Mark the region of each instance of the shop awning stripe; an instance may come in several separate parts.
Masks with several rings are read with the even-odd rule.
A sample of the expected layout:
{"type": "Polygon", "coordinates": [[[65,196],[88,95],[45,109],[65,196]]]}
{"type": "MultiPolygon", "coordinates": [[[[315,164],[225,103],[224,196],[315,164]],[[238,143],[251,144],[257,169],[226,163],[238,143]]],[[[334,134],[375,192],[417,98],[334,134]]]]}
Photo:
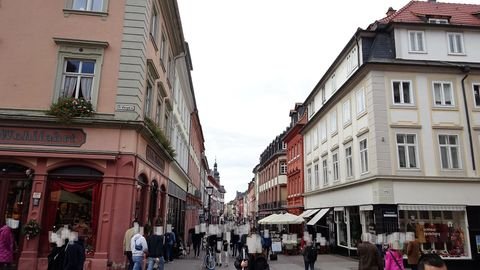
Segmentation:
{"type": "Polygon", "coordinates": [[[466,210],[466,206],[456,205],[398,205],[398,210],[417,211],[464,211],[466,210]]]}

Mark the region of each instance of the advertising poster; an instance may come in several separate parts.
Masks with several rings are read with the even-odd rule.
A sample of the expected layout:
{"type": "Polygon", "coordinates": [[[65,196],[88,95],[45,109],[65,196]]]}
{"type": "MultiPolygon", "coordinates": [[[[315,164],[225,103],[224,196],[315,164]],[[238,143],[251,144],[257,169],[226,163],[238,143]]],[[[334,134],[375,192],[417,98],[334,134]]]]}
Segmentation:
{"type": "Polygon", "coordinates": [[[480,255],[480,235],[476,235],[476,241],[477,249],[477,253],[479,253],[480,255]]]}

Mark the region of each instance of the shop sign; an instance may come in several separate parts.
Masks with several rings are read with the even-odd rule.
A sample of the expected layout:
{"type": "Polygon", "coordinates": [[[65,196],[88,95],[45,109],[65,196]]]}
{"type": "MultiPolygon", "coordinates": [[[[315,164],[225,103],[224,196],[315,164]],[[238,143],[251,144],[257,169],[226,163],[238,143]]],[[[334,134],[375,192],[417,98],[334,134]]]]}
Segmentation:
{"type": "Polygon", "coordinates": [[[160,156],[160,155],[155,152],[152,147],[151,147],[147,145],[146,152],[146,159],[152,163],[156,167],[163,172],[165,169],[165,162],[160,156]]]}
{"type": "Polygon", "coordinates": [[[0,126],[0,144],[23,145],[61,146],[70,147],[79,147],[86,142],[86,133],[81,129],[46,128],[28,127],[0,126]]]}
{"type": "Polygon", "coordinates": [[[384,217],[388,217],[395,218],[397,217],[397,213],[393,211],[385,211],[383,215],[384,217]]]}

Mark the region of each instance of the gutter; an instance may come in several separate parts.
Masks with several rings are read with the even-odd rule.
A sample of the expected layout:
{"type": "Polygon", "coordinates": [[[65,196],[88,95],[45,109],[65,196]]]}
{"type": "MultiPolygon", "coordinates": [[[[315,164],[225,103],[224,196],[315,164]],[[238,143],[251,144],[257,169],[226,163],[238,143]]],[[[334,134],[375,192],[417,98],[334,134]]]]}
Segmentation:
{"type": "Polygon", "coordinates": [[[467,124],[470,150],[472,162],[472,167],[474,171],[476,171],[475,158],[474,152],[472,135],[470,119],[469,115],[469,111],[467,101],[467,99],[465,87],[465,79],[469,76],[470,68],[469,66],[463,66],[461,71],[465,73],[465,75],[461,81],[462,85],[462,90],[464,105],[465,113],[467,124]]]}

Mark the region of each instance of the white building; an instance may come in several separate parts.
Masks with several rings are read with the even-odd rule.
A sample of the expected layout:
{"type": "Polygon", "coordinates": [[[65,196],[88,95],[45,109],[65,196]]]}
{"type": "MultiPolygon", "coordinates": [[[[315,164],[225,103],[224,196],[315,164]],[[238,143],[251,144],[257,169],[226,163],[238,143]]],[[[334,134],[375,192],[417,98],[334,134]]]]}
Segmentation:
{"type": "Polygon", "coordinates": [[[320,220],[331,230],[322,231],[341,252],[355,253],[357,243],[363,233],[369,232],[376,235],[410,231],[415,232],[426,252],[434,250],[447,259],[460,259],[458,263],[471,264],[477,253],[475,235],[480,234],[480,180],[478,171],[480,156],[480,5],[470,5],[412,1],[398,11],[390,9],[385,18],[373,23],[365,30],[358,29],[307,98],[309,121],[302,132],[305,138],[305,209],[329,209],[319,212],[311,226],[320,220]]]}

